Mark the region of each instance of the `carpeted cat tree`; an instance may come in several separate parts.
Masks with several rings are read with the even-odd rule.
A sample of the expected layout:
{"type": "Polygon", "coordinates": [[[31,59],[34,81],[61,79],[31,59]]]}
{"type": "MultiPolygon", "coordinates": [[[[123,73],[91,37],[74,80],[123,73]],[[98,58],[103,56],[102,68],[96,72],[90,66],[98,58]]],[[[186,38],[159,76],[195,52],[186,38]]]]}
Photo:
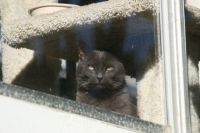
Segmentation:
{"type": "MultiPolygon", "coordinates": [[[[141,14],[153,22],[153,16],[159,12],[158,2],[149,0],[114,0],[73,8],[69,10],[38,16],[32,16],[27,12],[30,8],[47,3],[56,2],[56,0],[39,0],[35,1],[27,0],[0,0],[1,20],[2,18],[1,29],[2,62],[3,81],[7,83],[22,84],[28,87],[41,88],[45,88],[48,90],[56,87],[60,68],[60,62],[59,57],[65,59],[76,62],[77,58],[77,54],[76,50],[73,52],[69,52],[76,48],[76,44],[68,45],[65,50],[59,50],[60,35],[69,34],[74,27],[86,25],[99,24],[104,23],[112,19],[122,19],[140,14],[141,14]],[[40,69],[36,67],[40,64],[40,69]],[[37,56],[43,57],[42,59],[37,56]]],[[[165,124],[166,117],[165,119],[163,88],[162,90],[163,84],[161,80],[162,78],[162,65],[159,61],[146,72],[143,79],[138,84],[138,112],[141,119],[161,124],[165,124]]],[[[200,28],[199,24],[200,16],[200,10],[187,6],[187,11],[191,13],[193,26],[188,30],[194,34],[200,35],[200,28]]],[[[195,79],[193,83],[196,83],[195,79]]],[[[73,42],[73,37],[71,41],[73,42]]]]}

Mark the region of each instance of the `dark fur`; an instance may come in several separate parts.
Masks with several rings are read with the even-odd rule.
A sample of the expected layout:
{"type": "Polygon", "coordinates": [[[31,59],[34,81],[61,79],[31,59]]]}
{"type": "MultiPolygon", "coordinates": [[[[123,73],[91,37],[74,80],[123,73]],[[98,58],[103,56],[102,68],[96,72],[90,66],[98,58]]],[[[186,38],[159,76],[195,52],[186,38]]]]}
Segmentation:
{"type": "Polygon", "coordinates": [[[77,101],[80,101],[89,104],[108,109],[118,112],[136,116],[136,105],[134,105],[134,102],[130,95],[126,86],[125,77],[125,70],[123,64],[118,61],[114,56],[106,52],[102,51],[94,51],[86,55],[82,52],[80,52],[80,58],[77,67],[76,75],[77,83],[77,98],[76,96],[77,101]],[[94,69],[95,70],[91,70],[89,69],[94,69]],[[108,69],[111,68],[111,70],[108,69]]]}

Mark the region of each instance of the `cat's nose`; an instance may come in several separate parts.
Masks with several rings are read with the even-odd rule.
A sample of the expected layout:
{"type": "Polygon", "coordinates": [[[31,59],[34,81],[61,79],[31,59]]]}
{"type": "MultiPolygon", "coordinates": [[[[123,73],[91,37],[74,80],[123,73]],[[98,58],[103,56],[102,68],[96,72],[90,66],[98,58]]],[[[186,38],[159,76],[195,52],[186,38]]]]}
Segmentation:
{"type": "Polygon", "coordinates": [[[97,78],[99,81],[100,82],[103,78],[103,76],[100,72],[97,76],[97,78]]]}

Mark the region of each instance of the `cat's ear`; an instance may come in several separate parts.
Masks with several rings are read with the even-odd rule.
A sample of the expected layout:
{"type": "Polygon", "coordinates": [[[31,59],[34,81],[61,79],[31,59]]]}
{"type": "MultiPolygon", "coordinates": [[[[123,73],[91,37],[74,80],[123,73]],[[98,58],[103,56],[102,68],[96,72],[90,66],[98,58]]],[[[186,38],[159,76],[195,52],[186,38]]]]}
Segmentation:
{"type": "Polygon", "coordinates": [[[80,48],[78,48],[79,61],[80,60],[85,60],[86,56],[86,55],[85,51],[80,48]]]}

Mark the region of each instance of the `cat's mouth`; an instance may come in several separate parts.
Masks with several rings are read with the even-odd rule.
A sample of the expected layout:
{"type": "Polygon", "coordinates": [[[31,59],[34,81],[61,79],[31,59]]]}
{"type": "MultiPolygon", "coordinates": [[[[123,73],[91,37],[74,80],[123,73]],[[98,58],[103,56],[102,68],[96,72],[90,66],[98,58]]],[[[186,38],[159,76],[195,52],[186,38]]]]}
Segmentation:
{"type": "Polygon", "coordinates": [[[89,86],[89,90],[94,90],[101,91],[106,90],[106,89],[105,85],[101,84],[90,84],[89,86]]]}
{"type": "Polygon", "coordinates": [[[110,97],[113,93],[109,88],[107,88],[102,84],[92,84],[89,86],[88,93],[88,94],[94,98],[99,99],[106,99],[110,97]]]}

